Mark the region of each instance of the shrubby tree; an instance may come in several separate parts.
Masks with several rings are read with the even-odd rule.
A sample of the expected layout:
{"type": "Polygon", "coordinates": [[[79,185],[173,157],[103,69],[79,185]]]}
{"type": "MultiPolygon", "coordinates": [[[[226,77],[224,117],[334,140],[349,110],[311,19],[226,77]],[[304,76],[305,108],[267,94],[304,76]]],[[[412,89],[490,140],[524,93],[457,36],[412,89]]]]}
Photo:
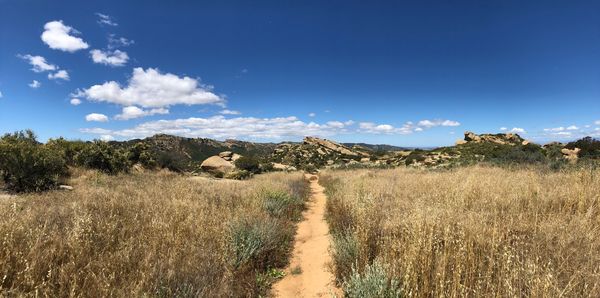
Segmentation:
{"type": "Polygon", "coordinates": [[[0,173],[2,178],[8,189],[18,192],[41,191],[50,189],[57,186],[60,179],[68,174],[64,153],[51,145],[45,145],[38,142],[35,135],[31,130],[27,130],[4,135],[0,140],[0,173]]]}
{"type": "Polygon", "coordinates": [[[75,157],[76,164],[83,167],[99,170],[108,174],[116,174],[120,172],[127,172],[130,166],[129,157],[127,150],[119,148],[116,148],[105,142],[97,140],[86,145],[75,157]]]}
{"type": "Polygon", "coordinates": [[[235,161],[235,166],[239,169],[247,171],[251,173],[259,173],[260,171],[260,163],[258,159],[256,157],[252,156],[243,156],[241,157],[235,161]]]}

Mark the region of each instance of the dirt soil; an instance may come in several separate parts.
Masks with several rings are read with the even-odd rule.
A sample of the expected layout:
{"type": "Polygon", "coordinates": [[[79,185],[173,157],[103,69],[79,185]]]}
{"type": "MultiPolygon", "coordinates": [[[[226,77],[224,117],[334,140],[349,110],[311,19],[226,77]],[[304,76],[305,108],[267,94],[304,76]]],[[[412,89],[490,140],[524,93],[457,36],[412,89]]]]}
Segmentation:
{"type": "Polygon", "coordinates": [[[306,178],[310,181],[311,194],[306,210],[303,214],[304,220],[298,226],[292,258],[289,266],[285,269],[286,275],[272,287],[272,292],[275,297],[342,297],[342,291],[334,285],[334,277],[329,268],[331,261],[331,257],[329,253],[330,240],[329,229],[324,217],[326,208],[326,198],[323,187],[318,183],[318,176],[306,174],[306,178]]]}

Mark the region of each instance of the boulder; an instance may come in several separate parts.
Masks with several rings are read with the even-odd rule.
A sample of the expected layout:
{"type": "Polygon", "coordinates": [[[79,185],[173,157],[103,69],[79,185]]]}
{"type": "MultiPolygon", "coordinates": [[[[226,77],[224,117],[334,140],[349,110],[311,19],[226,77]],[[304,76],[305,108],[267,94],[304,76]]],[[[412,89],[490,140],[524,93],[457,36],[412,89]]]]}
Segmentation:
{"type": "Polygon", "coordinates": [[[201,165],[201,169],[208,172],[215,173],[224,174],[235,169],[235,165],[231,162],[217,155],[214,156],[210,157],[203,161],[201,165]]]}
{"type": "Polygon", "coordinates": [[[370,158],[366,157],[362,158],[360,160],[361,163],[366,163],[370,162],[370,158]]]}
{"type": "Polygon", "coordinates": [[[567,160],[571,163],[576,163],[578,159],[578,153],[582,150],[579,148],[570,149],[566,148],[562,148],[561,152],[566,160],[567,160]]]}
{"type": "Polygon", "coordinates": [[[285,171],[295,171],[297,170],[294,166],[281,164],[282,163],[273,163],[273,168],[274,170],[285,171]]]}
{"type": "Polygon", "coordinates": [[[222,152],[218,154],[220,158],[221,157],[223,158],[226,157],[232,157],[233,155],[234,154],[230,151],[225,151],[223,152],[222,152]]]}
{"type": "Polygon", "coordinates": [[[59,189],[62,190],[64,190],[71,191],[75,189],[71,186],[67,185],[59,185],[59,189]]]}

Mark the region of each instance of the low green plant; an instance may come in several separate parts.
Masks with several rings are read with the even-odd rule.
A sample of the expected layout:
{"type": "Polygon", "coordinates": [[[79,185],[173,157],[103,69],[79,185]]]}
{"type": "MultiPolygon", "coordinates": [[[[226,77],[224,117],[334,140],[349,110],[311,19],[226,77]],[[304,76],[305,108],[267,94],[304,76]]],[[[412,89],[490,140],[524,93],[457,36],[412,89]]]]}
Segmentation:
{"type": "Polygon", "coordinates": [[[402,294],[400,282],[394,278],[390,278],[383,265],[375,261],[374,263],[366,267],[363,274],[357,268],[353,268],[351,275],[344,281],[343,286],[345,297],[352,298],[395,298],[402,297],[402,294]]]}
{"type": "Polygon", "coordinates": [[[259,161],[256,157],[252,156],[243,156],[239,158],[234,162],[236,168],[247,171],[251,173],[259,173],[260,171],[260,163],[259,161]]]}
{"type": "Polygon", "coordinates": [[[284,217],[290,219],[295,220],[299,219],[301,211],[302,211],[304,204],[303,200],[301,198],[293,196],[288,193],[279,191],[271,191],[264,194],[263,206],[267,213],[271,216],[278,218],[284,217]]]}
{"type": "Polygon", "coordinates": [[[0,140],[0,173],[7,188],[16,192],[28,192],[48,190],[57,186],[60,179],[68,174],[65,158],[63,153],[54,147],[38,143],[35,135],[31,130],[27,130],[4,135],[0,140]]]}
{"type": "Polygon", "coordinates": [[[345,279],[352,274],[354,263],[355,265],[359,257],[359,245],[358,241],[354,236],[351,231],[343,231],[339,233],[332,234],[332,249],[332,257],[335,268],[335,272],[336,280],[341,281],[345,280],[345,279]]]}
{"type": "Polygon", "coordinates": [[[75,160],[77,165],[91,169],[96,169],[108,174],[112,174],[113,175],[122,172],[128,172],[130,165],[128,152],[126,149],[116,148],[105,142],[97,140],[91,143],[90,143],[80,152],[76,155],[75,160]]]}

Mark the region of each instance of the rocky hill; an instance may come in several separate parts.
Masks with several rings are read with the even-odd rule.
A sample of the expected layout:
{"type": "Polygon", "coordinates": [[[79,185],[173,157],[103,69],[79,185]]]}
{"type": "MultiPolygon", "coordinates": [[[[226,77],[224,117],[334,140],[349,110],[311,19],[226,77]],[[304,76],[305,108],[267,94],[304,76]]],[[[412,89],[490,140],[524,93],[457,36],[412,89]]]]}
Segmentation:
{"type": "Polygon", "coordinates": [[[554,160],[576,162],[580,149],[558,143],[553,143],[542,146],[529,142],[517,134],[512,133],[500,134],[476,134],[472,132],[465,132],[464,137],[453,146],[436,148],[431,150],[409,149],[393,146],[356,143],[341,144],[334,141],[315,137],[305,137],[301,143],[286,142],[277,144],[269,143],[257,143],[233,140],[219,141],[203,138],[187,138],[161,134],[141,140],[132,140],[115,144],[128,145],[142,142],[160,158],[171,159],[181,164],[185,170],[199,170],[201,162],[224,153],[255,157],[263,164],[272,164],[274,170],[358,167],[385,167],[404,166],[436,168],[470,164],[481,162],[502,163],[527,163],[546,162],[554,160]]]}

